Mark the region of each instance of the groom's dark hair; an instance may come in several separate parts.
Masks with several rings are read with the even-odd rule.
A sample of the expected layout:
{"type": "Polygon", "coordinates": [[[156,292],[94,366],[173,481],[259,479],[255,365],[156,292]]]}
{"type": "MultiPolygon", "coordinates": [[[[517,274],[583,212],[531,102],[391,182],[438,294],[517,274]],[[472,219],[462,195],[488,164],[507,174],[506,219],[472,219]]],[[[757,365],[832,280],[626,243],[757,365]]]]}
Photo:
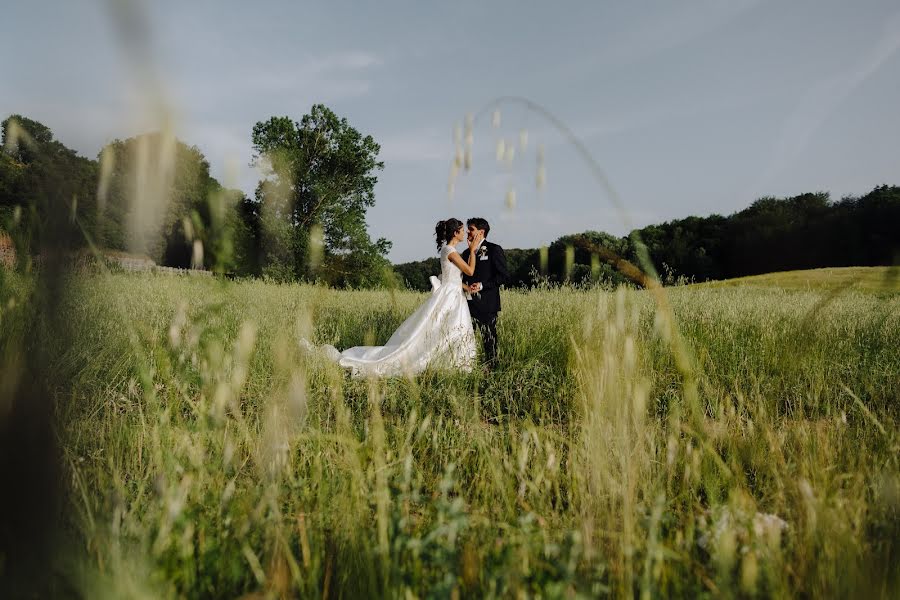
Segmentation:
{"type": "Polygon", "coordinates": [[[466,222],[467,226],[473,226],[477,229],[483,230],[485,233],[485,239],[488,235],[490,230],[490,226],[487,220],[483,218],[478,217],[469,218],[466,222]]]}

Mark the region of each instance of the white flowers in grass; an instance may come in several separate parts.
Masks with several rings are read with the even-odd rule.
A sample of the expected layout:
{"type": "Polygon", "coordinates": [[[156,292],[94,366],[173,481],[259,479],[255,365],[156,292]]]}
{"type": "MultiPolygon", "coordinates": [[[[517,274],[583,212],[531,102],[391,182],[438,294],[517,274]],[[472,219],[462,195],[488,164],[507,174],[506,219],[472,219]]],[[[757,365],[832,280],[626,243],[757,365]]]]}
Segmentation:
{"type": "Polygon", "coordinates": [[[733,549],[746,553],[749,549],[748,544],[760,544],[764,547],[774,551],[781,545],[781,536],[789,527],[787,522],[777,515],[769,513],[755,512],[751,515],[745,511],[725,505],[716,510],[711,511],[711,522],[707,522],[705,518],[700,523],[707,524],[708,528],[705,533],[701,535],[697,542],[700,547],[715,550],[726,537],[735,536],[736,541],[744,544],[733,549]]]}
{"type": "Polygon", "coordinates": [[[728,504],[716,507],[700,517],[700,528],[702,533],[696,542],[700,547],[710,552],[713,561],[717,564],[720,574],[727,579],[737,564],[740,568],[740,584],[744,591],[751,593],[756,590],[760,571],[760,562],[771,564],[780,560],[783,533],[789,529],[787,522],[775,514],[758,512],[754,509],[752,500],[743,493],[733,494],[728,504]]]}

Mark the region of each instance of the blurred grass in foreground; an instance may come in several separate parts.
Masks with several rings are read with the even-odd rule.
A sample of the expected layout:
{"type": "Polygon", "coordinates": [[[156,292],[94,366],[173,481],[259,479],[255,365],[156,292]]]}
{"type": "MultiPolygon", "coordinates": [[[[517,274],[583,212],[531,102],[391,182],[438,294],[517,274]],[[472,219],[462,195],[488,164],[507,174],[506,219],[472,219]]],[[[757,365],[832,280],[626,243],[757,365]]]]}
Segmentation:
{"type": "MultiPolygon", "coordinates": [[[[627,597],[729,595],[886,597],[897,591],[900,516],[897,421],[900,374],[900,296],[847,292],[823,304],[823,293],[760,287],[679,287],[668,291],[678,328],[694,352],[698,395],[690,401],[666,339],[670,332],[647,292],[556,289],[505,293],[501,326],[501,367],[492,374],[427,373],[414,380],[359,381],[297,350],[296,338],[304,334],[340,347],[383,340],[424,297],[410,292],[336,291],[310,286],[119,274],[75,280],[59,315],[72,342],[53,357],[50,378],[58,391],[59,433],[70,477],[66,502],[73,558],[62,566],[85,595],[227,597],[256,591],[273,596],[413,596],[612,595],[627,597]]],[[[12,329],[28,307],[28,282],[11,278],[1,325],[12,329]]]]}

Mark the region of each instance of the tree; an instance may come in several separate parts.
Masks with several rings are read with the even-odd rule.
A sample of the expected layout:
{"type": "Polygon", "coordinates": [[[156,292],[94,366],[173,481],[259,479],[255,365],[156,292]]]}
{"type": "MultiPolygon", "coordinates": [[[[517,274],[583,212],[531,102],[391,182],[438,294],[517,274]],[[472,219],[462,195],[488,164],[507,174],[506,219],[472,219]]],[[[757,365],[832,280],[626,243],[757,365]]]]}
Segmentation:
{"type": "Polygon", "coordinates": [[[252,134],[255,162],[265,169],[265,179],[257,186],[256,199],[259,204],[262,224],[264,271],[277,276],[305,279],[321,278],[334,285],[354,286],[378,283],[389,268],[385,256],[391,244],[382,238],[373,243],[366,231],[366,210],[374,204],[375,171],[383,169],[383,162],[376,160],[380,147],[371,136],[364,136],[324,105],[318,104],[297,123],[286,117],[273,117],[254,126],[252,134]]]}
{"type": "Polygon", "coordinates": [[[16,205],[21,203],[24,198],[22,191],[22,187],[25,165],[17,161],[13,156],[6,152],[0,152],[0,210],[10,210],[16,205]]]}
{"type": "Polygon", "coordinates": [[[215,186],[207,196],[192,212],[191,224],[194,236],[202,242],[204,251],[204,264],[208,269],[218,272],[235,272],[243,275],[254,274],[252,259],[248,254],[253,252],[250,229],[252,223],[243,221],[244,216],[242,210],[247,202],[246,196],[240,190],[221,188],[213,178],[215,186]]]}
{"type": "Polygon", "coordinates": [[[169,140],[161,133],[151,133],[123,140],[113,140],[105,150],[114,166],[110,177],[108,202],[100,218],[100,242],[103,247],[147,253],[157,263],[186,268],[191,265],[193,239],[200,239],[204,246],[204,265],[213,267],[224,258],[225,212],[212,204],[227,204],[234,211],[233,201],[226,198],[220,185],[209,173],[209,164],[200,150],[175,139],[169,140]],[[157,212],[140,214],[138,203],[150,201],[141,194],[149,182],[158,187],[157,212]]]}
{"type": "Polygon", "coordinates": [[[433,275],[439,276],[440,272],[440,263],[438,258],[432,257],[423,260],[394,265],[394,270],[399,280],[406,288],[414,290],[425,291],[430,290],[431,286],[429,277],[433,275]]]}
{"type": "Polygon", "coordinates": [[[1,126],[4,150],[15,160],[20,163],[27,164],[34,162],[41,153],[54,142],[52,131],[46,125],[18,114],[14,114],[3,121],[1,126]]]}
{"type": "Polygon", "coordinates": [[[0,163],[0,214],[6,221],[17,206],[21,215],[16,238],[24,243],[23,251],[35,253],[42,242],[50,242],[57,248],[80,246],[86,242],[81,228],[90,234],[94,232],[96,216],[95,189],[97,163],[79,155],[53,138],[51,130],[40,122],[18,115],[12,115],[2,122],[2,156],[0,163]]]}

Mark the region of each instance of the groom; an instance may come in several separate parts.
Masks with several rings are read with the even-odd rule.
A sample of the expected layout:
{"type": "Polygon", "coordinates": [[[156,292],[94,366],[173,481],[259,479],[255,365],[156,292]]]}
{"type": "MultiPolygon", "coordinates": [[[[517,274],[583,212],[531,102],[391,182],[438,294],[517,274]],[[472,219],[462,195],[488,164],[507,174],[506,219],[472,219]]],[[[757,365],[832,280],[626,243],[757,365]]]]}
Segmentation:
{"type": "MultiPolygon", "coordinates": [[[[495,367],[497,360],[497,342],[496,325],[498,314],[501,309],[499,287],[507,281],[509,277],[505,255],[503,250],[499,245],[486,241],[490,228],[489,224],[484,218],[471,218],[467,220],[468,239],[471,241],[479,231],[483,233],[483,240],[475,251],[477,258],[474,273],[470,276],[464,276],[463,281],[470,296],[468,306],[475,326],[482,334],[488,370],[495,367]]],[[[467,249],[461,255],[462,260],[468,262],[471,250],[467,249]]]]}

